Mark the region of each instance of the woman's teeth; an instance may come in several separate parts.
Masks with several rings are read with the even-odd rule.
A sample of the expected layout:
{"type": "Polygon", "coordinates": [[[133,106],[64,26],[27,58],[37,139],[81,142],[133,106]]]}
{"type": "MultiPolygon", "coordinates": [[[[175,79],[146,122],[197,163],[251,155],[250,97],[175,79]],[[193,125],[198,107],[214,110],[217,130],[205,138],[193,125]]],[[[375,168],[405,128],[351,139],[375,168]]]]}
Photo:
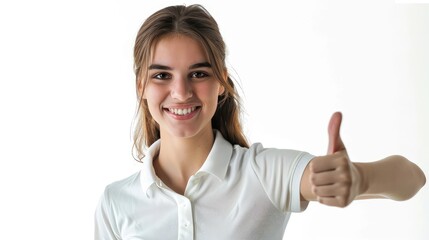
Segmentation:
{"type": "Polygon", "coordinates": [[[177,115],[185,115],[189,114],[195,110],[196,108],[197,107],[192,107],[190,108],[180,109],[172,108],[168,108],[168,110],[172,113],[176,114],[177,115]]]}

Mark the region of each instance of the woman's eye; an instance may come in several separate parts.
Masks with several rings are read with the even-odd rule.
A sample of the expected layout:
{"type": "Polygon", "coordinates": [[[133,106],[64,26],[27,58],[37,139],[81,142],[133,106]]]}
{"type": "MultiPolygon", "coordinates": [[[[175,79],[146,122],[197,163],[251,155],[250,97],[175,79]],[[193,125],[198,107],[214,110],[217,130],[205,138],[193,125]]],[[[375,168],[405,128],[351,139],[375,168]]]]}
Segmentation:
{"type": "Polygon", "coordinates": [[[192,72],[191,74],[191,78],[203,78],[208,76],[209,75],[203,72],[192,72]]]}
{"type": "Polygon", "coordinates": [[[158,73],[154,75],[153,74],[153,78],[161,80],[169,79],[171,78],[170,74],[166,73],[158,73]]]}

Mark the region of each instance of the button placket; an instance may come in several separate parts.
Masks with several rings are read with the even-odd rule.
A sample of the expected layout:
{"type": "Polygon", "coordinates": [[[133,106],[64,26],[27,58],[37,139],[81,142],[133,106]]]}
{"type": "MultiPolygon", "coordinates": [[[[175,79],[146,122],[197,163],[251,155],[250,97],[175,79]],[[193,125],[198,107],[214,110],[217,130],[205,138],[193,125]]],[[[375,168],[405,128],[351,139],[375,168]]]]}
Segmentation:
{"type": "Polygon", "coordinates": [[[178,194],[175,198],[178,208],[178,239],[185,239],[183,240],[193,239],[194,234],[193,223],[192,208],[191,203],[189,199],[183,196],[179,195],[178,194]]]}

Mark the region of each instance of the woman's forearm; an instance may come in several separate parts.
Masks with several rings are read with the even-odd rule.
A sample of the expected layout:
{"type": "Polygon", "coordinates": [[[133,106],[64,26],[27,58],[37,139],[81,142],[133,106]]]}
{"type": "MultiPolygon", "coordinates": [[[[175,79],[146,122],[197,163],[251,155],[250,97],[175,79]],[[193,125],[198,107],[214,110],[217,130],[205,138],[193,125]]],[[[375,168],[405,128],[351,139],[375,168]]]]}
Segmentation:
{"type": "Polygon", "coordinates": [[[362,192],[356,199],[381,198],[388,198],[399,201],[406,200],[413,196],[424,186],[426,179],[422,170],[415,164],[403,157],[398,155],[393,155],[379,161],[367,163],[354,163],[361,173],[362,177],[362,192]]]}

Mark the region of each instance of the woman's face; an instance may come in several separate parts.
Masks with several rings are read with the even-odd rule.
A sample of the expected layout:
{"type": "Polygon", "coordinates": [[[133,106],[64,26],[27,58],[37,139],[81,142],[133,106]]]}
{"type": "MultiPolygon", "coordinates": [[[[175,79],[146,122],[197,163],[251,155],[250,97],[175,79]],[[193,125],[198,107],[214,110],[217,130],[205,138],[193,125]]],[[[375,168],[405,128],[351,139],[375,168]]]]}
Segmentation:
{"type": "Polygon", "coordinates": [[[217,79],[215,78],[207,57],[201,44],[194,39],[183,35],[169,35],[164,37],[155,45],[153,58],[149,65],[147,83],[142,97],[146,100],[151,114],[155,121],[159,124],[161,137],[171,136],[189,138],[208,131],[212,131],[211,120],[216,110],[218,97],[224,90],[217,79]]]}

